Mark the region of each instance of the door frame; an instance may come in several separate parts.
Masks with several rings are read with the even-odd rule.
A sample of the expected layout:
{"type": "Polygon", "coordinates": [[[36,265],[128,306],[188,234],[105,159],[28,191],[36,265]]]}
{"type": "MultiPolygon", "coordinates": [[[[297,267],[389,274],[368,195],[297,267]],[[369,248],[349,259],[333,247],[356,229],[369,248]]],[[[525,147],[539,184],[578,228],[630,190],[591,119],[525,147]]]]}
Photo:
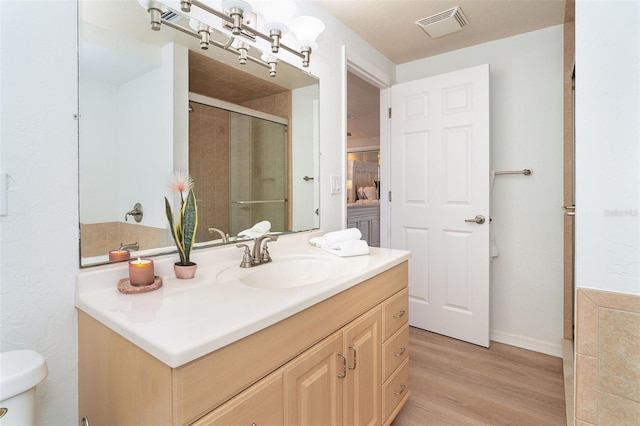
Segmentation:
{"type": "MultiPolygon", "coordinates": [[[[390,121],[387,112],[390,107],[390,89],[392,85],[392,78],[384,71],[364,59],[352,50],[348,50],[343,45],[343,52],[345,59],[346,67],[344,71],[344,81],[346,82],[348,71],[374,86],[380,89],[380,180],[387,188],[384,193],[380,193],[380,247],[390,247],[390,205],[388,195],[388,191],[391,174],[390,169],[390,121]]],[[[345,129],[343,133],[343,150],[346,159],[347,146],[345,129]]],[[[345,179],[343,185],[346,189],[346,160],[343,174],[345,179]]],[[[345,89],[344,94],[344,105],[347,105],[347,93],[345,89]]],[[[346,208],[343,221],[346,225],[346,208]]]]}
{"type": "Polygon", "coordinates": [[[564,74],[563,79],[564,104],[563,164],[563,200],[564,212],[563,224],[564,228],[563,239],[563,249],[564,253],[563,264],[564,311],[563,316],[563,339],[573,341],[574,337],[575,310],[574,301],[575,294],[574,275],[574,230],[575,219],[574,178],[575,167],[574,162],[574,92],[575,58],[575,26],[573,22],[564,24],[564,74]]]}

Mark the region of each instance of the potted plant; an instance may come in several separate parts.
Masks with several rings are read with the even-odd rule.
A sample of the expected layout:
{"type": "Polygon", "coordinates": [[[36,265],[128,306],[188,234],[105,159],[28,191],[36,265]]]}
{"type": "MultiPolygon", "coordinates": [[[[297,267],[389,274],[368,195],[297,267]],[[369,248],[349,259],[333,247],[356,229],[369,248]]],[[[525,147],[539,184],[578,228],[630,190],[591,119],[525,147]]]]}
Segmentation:
{"type": "Polygon", "coordinates": [[[174,215],[169,201],[165,195],[166,214],[170,227],[172,236],[177,247],[180,260],[174,264],[174,270],[177,278],[185,279],[194,277],[197,266],[195,263],[190,261],[190,255],[194,243],[198,221],[197,206],[196,199],[193,190],[193,181],[189,175],[185,172],[174,172],[169,185],[170,189],[180,193],[181,204],[179,212],[174,224],[174,215]]]}

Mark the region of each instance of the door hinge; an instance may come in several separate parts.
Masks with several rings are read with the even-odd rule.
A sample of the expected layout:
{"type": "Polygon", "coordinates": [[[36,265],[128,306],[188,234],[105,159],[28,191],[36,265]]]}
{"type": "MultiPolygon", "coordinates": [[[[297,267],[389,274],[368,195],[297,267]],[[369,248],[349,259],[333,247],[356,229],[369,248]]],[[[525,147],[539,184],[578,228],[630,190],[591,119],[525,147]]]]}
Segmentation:
{"type": "Polygon", "coordinates": [[[390,106],[388,109],[388,118],[391,119],[392,117],[392,109],[390,106]]]}
{"type": "Polygon", "coordinates": [[[388,191],[388,201],[391,202],[392,200],[392,192],[390,191],[388,191]]]}

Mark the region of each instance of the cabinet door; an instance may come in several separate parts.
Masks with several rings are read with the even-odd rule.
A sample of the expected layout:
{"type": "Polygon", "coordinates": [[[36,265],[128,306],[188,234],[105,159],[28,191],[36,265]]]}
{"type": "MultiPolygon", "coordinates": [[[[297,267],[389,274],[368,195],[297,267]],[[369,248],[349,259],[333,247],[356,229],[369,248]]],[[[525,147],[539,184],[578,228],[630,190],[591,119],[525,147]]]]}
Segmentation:
{"type": "Polygon", "coordinates": [[[277,426],[283,424],[283,399],[282,372],[277,372],[260,381],[212,412],[195,422],[191,426],[228,425],[254,425],[265,426],[270,425],[277,426]]]}
{"type": "Polygon", "coordinates": [[[378,218],[372,218],[370,221],[370,240],[369,245],[373,247],[379,247],[380,245],[380,219],[378,218]]]}
{"type": "Polygon", "coordinates": [[[345,425],[376,425],[381,423],[380,414],[380,381],[381,359],[380,355],[381,335],[381,324],[382,320],[381,307],[378,306],[360,317],[344,328],[344,348],[348,361],[348,370],[346,380],[345,403],[345,425]]]}
{"type": "Polygon", "coordinates": [[[285,367],[283,373],[285,425],[295,426],[316,425],[326,426],[335,425],[342,425],[343,407],[343,383],[346,370],[346,359],[338,354],[342,354],[342,331],[338,331],[324,340],[305,352],[285,367]]]}
{"type": "Polygon", "coordinates": [[[370,246],[370,221],[367,219],[359,219],[357,222],[357,226],[360,231],[361,231],[362,235],[362,239],[366,241],[370,246]]]}

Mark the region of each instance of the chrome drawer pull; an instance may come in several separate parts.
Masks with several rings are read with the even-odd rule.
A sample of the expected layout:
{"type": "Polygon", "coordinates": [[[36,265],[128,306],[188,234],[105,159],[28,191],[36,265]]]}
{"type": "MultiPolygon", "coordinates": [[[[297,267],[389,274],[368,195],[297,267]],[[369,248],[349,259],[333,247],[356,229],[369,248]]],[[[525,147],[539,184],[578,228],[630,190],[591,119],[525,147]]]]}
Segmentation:
{"type": "Polygon", "coordinates": [[[406,311],[404,310],[400,310],[398,314],[394,314],[393,317],[394,318],[399,318],[403,317],[406,313],[406,311]]]}
{"type": "Polygon", "coordinates": [[[407,386],[403,383],[402,382],[400,391],[393,391],[393,394],[396,395],[400,395],[405,391],[406,387],[407,386]]]}
{"type": "Polygon", "coordinates": [[[347,369],[347,359],[345,355],[341,352],[338,352],[338,356],[342,357],[343,361],[343,370],[342,374],[338,373],[338,378],[344,378],[346,377],[347,369]]]}
{"type": "Polygon", "coordinates": [[[399,352],[395,353],[393,353],[393,356],[397,357],[401,356],[406,352],[406,348],[405,347],[401,347],[399,352]]]}

